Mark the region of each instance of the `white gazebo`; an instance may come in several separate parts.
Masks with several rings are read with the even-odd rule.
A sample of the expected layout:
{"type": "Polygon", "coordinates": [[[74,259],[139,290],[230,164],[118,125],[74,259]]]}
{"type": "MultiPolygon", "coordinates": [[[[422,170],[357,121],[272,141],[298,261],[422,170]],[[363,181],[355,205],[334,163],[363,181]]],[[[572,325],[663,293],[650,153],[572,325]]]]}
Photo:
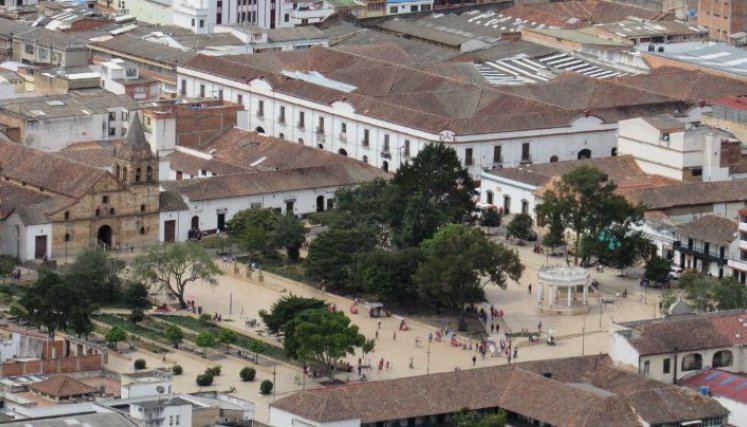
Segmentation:
{"type": "Polygon", "coordinates": [[[572,266],[546,266],[541,268],[538,273],[537,298],[537,308],[539,312],[547,314],[573,315],[584,314],[590,312],[590,307],[587,303],[589,276],[588,269],[572,266]]]}

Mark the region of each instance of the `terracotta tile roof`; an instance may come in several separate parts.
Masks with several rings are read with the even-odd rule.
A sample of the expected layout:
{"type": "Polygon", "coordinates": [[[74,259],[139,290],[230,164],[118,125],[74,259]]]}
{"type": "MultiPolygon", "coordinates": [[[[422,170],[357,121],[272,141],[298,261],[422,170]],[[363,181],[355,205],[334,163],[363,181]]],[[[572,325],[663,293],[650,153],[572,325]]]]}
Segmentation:
{"type": "Polygon", "coordinates": [[[577,26],[569,19],[576,18],[581,21],[577,25],[584,25],[617,22],[630,16],[634,16],[648,20],[654,20],[661,17],[661,13],[636,7],[608,1],[592,0],[534,4],[517,6],[500,11],[504,15],[522,19],[532,22],[543,23],[549,26],[568,27],[577,26]]]}
{"type": "Polygon", "coordinates": [[[85,142],[68,146],[56,154],[66,158],[100,168],[109,168],[113,163],[114,156],[113,154],[114,144],[109,142],[85,142]]]}
{"type": "Polygon", "coordinates": [[[687,102],[694,103],[730,95],[747,95],[747,82],[697,70],[689,70],[673,67],[664,67],[653,70],[650,74],[631,75],[607,80],[633,88],[647,90],[687,102]]]}
{"type": "Polygon", "coordinates": [[[176,151],[168,155],[168,159],[171,169],[177,171],[189,174],[195,177],[200,177],[200,170],[207,170],[221,175],[245,172],[246,170],[240,167],[234,166],[216,159],[207,159],[178,151],[176,151]]]}
{"type": "Polygon", "coordinates": [[[714,400],[701,398],[692,393],[616,368],[606,355],[540,361],[490,367],[303,391],[275,401],[271,406],[320,423],[359,418],[363,424],[456,412],[465,407],[476,409],[499,407],[555,426],[624,426],[641,425],[641,419],[649,424],[685,421],[692,419],[727,415],[728,411],[714,400]],[[551,378],[544,377],[545,372],[551,373],[551,378]]]}
{"type": "Polygon", "coordinates": [[[709,103],[713,105],[717,105],[729,108],[743,111],[747,111],[747,96],[726,96],[721,98],[712,100],[709,103]]]}
{"type": "Polygon", "coordinates": [[[658,130],[663,131],[677,131],[685,129],[685,124],[681,121],[677,119],[669,114],[663,114],[655,116],[643,117],[642,119],[652,126],[658,130]]]}
{"type": "Polygon", "coordinates": [[[669,112],[688,107],[676,98],[654,90],[632,89],[630,84],[575,75],[565,77],[537,88],[493,88],[470,72],[464,73],[465,64],[442,64],[438,66],[413,65],[400,59],[393,63],[392,56],[406,55],[397,45],[385,44],[396,52],[385,56],[377,49],[349,51],[318,46],[302,51],[214,57],[198,55],[183,67],[243,82],[258,78],[265,79],[274,91],[326,104],[344,99],[353,105],[357,113],[422,130],[436,132],[448,129],[464,134],[564,127],[588,110],[606,122],[612,122],[625,118],[669,112]],[[283,70],[305,72],[316,71],[330,79],[355,86],[351,93],[280,75],[283,70]]]}
{"type": "Polygon", "coordinates": [[[306,189],[355,185],[371,181],[377,178],[386,178],[391,176],[380,169],[362,164],[334,164],[330,165],[274,171],[255,172],[185,180],[162,182],[162,186],[167,190],[177,191],[191,201],[221,199],[291,191],[306,189]]]}
{"type": "Polygon", "coordinates": [[[97,182],[108,173],[104,170],[54,154],[48,153],[10,142],[0,141],[0,164],[2,168],[0,175],[9,177],[15,180],[25,182],[52,192],[71,197],[78,198],[84,194],[97,182]]]}
{"type": "Polygon", "coordinates": [[[177,191],[163,191],[159,193],[159,212],[167,212],[184,210],[188,210],[188,205],[184,201],[181,196],[177,191]]]}
{"type": "Polygon", "coordinates": [[[747,329],[744,325],[747,320],[747,314],[743,310],[695,315],[672,316],[667,318],[619,323],[633,331],[627,339],[642,357],[646,355],[672,353],[676,351],[682,352],[734,346],[747,344],[747,329]]]}
{"type": "Polygon", "coordinates": [[[747,201],[747,186],[742,180],[731,180],[729,181],[694,183],[683,183],[647,188],[638,188],[621,189],[620,192],[630,200],[643,203],[648,209],[657,210],[683,206],[706,205],[715,203],[747,201]]]}
{"type": "Polygon", "coordinates": [[[738,222],[732,219],[714,215],[705,215],[678,228],[681,235],[695,239],[719,245],[729,245],[736,239],[738,226],[738,222]]]}
{"type": "Polygon", "coordinates": [[[46,380],[29,385],[30,389],[49,396],[57,398],[66,398],[80,396],[88,394],[95,393],[95,389],[69,376],[57,376],[46,380]]]}

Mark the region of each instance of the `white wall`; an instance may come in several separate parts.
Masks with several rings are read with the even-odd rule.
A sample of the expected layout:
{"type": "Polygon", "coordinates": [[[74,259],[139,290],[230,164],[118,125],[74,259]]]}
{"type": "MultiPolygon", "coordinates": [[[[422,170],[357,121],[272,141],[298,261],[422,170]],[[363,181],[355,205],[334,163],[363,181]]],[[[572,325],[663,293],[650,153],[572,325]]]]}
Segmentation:
{"type": "MultiPolygon", "coordinates": [[[[158,417],[163,417],[160,426],[181,427],[192,427],[192,405],[188,404],[187,405],[173,406],[164,406],[162,412],[158,417]],[[173,424],[169,422],[173,420],[173,424]]],[[[143,414],[139,412],[140,405],[135,404],[130,404],[130,416],[137,420],[142,420],[143,414]]],[[[145,423],[141,423],[141,425],[146,425],[145,423]]],[[[152,424],[148,424],[147,425],[152,426],[152,424]]]]}
{"type": "Polygon", "coordinates": [[[53,258],[52,249],[52,224],[48,224],[24,226],[19,216],[15,212],[12,215],[2,222],[2,239],[0,239],[0,246],[2,254],[14,257],[18,256],[21,262],[34,259],[35,251],[35,240],[36,236],[47,235],[47,246],[46,253],[49,258],[53,258]]]}
{"type": "Polygon", "coordinates": [[[122,399],[150,396],[156,396],[160,394],[173,394],[173,388],[172,383],[169,379],[155,380],[147,382],[133,382],[129,384],[123,384],[120,389],[122,399]],[[161,386],[161,392],[157,389],[161,386]]]}
{"type": "Polygon", "coordinates": [[[729,418],[729,425],[732,425],[736,427],[747,427],[747,404],[740,402],[738,402],[722,396],[714,396],[713,397],[723,406],[730,411],[729,418]]]}
{"type": "Polygon", "coordinates": [[[527,212],[532,218],[536,219],[535,210],[537,203],[534,193],[538,187],[518,182],[493,175],[486,171],[481,174],[481,182],[479,200],[483,203],[488,203],[488,192],[493,192],[493,205],[505,212],[508,206],[508,214],[517,214],[522,212],[522,202],[526,201],[528,208],[527,212]]]}
{"type": "Polygon", "coordinates": [[[396,170],[401,163],[409,160],[404,155],[406,140],[410,146],[410,157],[414,157],[427,144],[441,141],[453,146],[464,162],[467,148],[473,150],[473,164],[468,166],[472,176],[478,177],[482,168],[493,167],[494,146],[502,146],[503,167],[517,166],[522,162],[522,144],[529,143],[532,160],[536,163],[547,163],[553,155],[560,160],[576,160],[581,150],[590,149],[593,157],[608,157],[617,144],[617,123],[604,123],[596,117],[581,117],[571,123],[568,127],[454,136],[451,132],[432,133],[376,119],[356,112],[353,106],[346,102],[338,101],[327,105],[275,92],[265,81],[256,79],[247,84],[180,67],[177,69],[179,86],[182,80],[186,81],[187,97],[200,97],[200,85],[205,87],[204,96],[216,96],[221,89],[224,99],[236,102],[240,94],[246,111],[239,113],[239,125],[250,130],[262,129],[266,134],[296,142],[302,140],[305,145],[319,147],[332,152],[346,151],[347,155],[381,168],[386,161],[390,171],[396,170]],[[316,134],[319,117],[324,117],[324,134],[316,134]],[[279,123],[280,106],[285,107],[286,123],[279,123]],[[389,156],[382,155],[386,135],[389,139],[389,156]],[[369,147],[362,145],[364,130],[369,130],[369,147]],[[305,125],[302,129],[297,126],[300,112],[304,113],[305,125]],[[257,115],[259,100],[264,102],[264,116],[257,115]],[[341,137],[343,123],[346,128],[345,138],[341,137]]]}
{"type": "Polygon", "coordinates": [[[21,338],[20,334],[16,333],[12,333],[9,338],[0,341],[0,362],[4,362],[7,360],[12,359],[17,357],[21,357],[20,349],[21,343],[21,338]]]}
{"type": "Polygon", "coordinates": [[[621,331],[613,331],[610,335],[610,339],[609,354],[611,358],[617,366],[637,372],[638,368],[639,356],[637,351],[630,343],[626,337],[621,334],[621,331]]]}
{"type": "Polygon", "coordinates": [[[318,423],[276,408],[270,406],[270,424],[274,427],[338,427],[360,427],[361,425],[360,419],[347,420],[327,423],[318,423]]]}
{"type": "Polygon", "coordinates": [[[126,0],[126,6],[130,14],[145,22],[164,25],[171,25],[173,21],[172,0],[126,0]]]}

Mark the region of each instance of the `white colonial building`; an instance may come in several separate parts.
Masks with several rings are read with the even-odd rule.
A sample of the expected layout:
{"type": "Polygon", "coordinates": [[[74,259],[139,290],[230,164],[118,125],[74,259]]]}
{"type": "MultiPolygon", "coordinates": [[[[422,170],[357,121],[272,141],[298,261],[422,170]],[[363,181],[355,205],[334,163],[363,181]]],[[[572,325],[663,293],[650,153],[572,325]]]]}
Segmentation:
{"type": "MultiPolygon", "coordinates": [[[[389,171],[416,155],[426,144],[442,142],[452,146],[476,178],[484,168],[504,167],[614,155],[617,143],[617,119],[638,114],[638,102],[648,110],[659,108],[669,111],[674,107],[671,99],[648,93],[621,101],[613,97],[597,97],[589,101],[551,95],[555,83],[546,83],[549,93],[538,88],[529,95],[521,95],[469,82],[467,78],[452,77],[459,72],[470,75],[470,64],[449,64],[431,69],[416,68],[407,54],[395,45],[377,45],[345,49],[314,47],[304,52],[211,58],[199,56],[177,68],[179,86],[186,97],[214,96],[243,104],[246,110],[239,118],[240,127],[352,157],[389,171]]],[[[595,81],[594,89],[636,91],[617,83],[595,81]]],[[[579,76],[579,81],[562,83],[583,90],[594,79],[579,76]]],[[[699,107],[689,111],[688,120],[699,117],[699,107]]]]}

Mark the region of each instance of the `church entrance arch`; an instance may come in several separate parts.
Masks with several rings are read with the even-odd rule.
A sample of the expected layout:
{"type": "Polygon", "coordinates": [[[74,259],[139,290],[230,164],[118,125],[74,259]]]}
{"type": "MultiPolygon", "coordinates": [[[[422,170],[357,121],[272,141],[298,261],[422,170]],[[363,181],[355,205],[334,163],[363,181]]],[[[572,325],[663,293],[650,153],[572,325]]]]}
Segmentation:
{"type": "Polygon", "coordinates": [[[97,236],[98,242],[102,246],[107,249],[111,248],[112,242],[112,234],[113,236],[112,228],[108,225],[102,225],[98,230],[97,236]]]}

